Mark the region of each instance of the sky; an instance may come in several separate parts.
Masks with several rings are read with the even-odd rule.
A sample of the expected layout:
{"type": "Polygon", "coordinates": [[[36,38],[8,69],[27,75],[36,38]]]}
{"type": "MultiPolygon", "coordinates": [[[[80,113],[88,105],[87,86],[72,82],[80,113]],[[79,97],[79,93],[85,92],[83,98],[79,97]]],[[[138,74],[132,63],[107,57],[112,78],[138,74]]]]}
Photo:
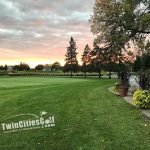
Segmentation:
{"type": "Polygon", "coordinates": [[[88,44],[92,47],[94,37],[90,30],[89,19],[92,14],[95,0],[0,0],[0,66],[5,64],[12,65],[18,64],[22,62],[28,63],[32,68],[38,64],[50,64],[58,60],[63,66],[65,58],[66,48],[69,44],[70,37],[72,36],[77,44],[78,60],[80,63],[80,57],[86,44],[88,44]]]}

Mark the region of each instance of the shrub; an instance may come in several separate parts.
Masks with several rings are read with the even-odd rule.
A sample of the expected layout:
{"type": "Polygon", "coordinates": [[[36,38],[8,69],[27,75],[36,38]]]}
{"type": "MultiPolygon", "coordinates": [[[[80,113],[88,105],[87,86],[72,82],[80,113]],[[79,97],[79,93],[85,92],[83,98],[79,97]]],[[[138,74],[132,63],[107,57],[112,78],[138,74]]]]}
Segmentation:
{"type": "Polygon", "coordinates": [[[119,85],[119,83],[115,83],[113,87],[113,91],[116,92],[118,92],[119,88],[120,83],[119,85]]]}
{"type": "Polygon", "coordinates": [[[134,93],[133,98],[134,104],[139,107],[146,109],[150,108],[150,91],[146,90],[138,90],[134,93]]]}

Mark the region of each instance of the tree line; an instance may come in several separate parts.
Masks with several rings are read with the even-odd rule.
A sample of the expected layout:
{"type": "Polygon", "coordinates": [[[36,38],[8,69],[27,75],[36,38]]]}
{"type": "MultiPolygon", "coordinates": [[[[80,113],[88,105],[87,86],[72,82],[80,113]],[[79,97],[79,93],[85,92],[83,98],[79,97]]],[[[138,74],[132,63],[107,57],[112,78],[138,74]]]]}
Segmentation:
{"type": "Polygon", "coordinates": [[[118,59],[118,55],[115,50],[111,50],[106,47],[102,47],[97,44],[94,41],[93,45],[93,49],[90,48],[88,44],[84,48],[82,56],[81,57],[82,65],[81,67],[78,63],[77,56],[77,51],[76,53],[77,48],[76,43],[73,38],[72,36],[69,42],[69,47],[67,47],[67,51],[65,57],[66,57],[65,62],[66,60],[66,63],[63,68],[63,71],[66,72],[71,72],[70,76],[72,77],[73,72],[77,72],[80,71],[84,72],[84,76],[86,77],[86,73],[89,72],[98,72],[99,76],[100,79],[101,77],[101,72],[102,70],[110,72],[108,73],[110,79],[111,77],[111,72],[122,72],[120,71],[125,69],[124,68],[128,65],[129,67],[133,67],[130,65],[130,66],[127,64],[133,64],[133,62],[134,54],[130,51],[128,52],[126,58],[125,55],[121,55],[118,59]],[[132,56],[132,60],[128,60],[129,55],[130,56],[132,56]],[[120,59],[122,62],[117,61],[120,59]]]}
{"type": "Polygon", "coordinates": [[[72,36],[69,42],[69,47],[67,47],[67,51],[65,57],[66,64],[64,65],[63,70],[65,72],[71,72],[71,78],[73,72],[77,72],[80,71],[84,72],[84,76],[86,77],[86,73],[89,72],[98,72],[99,74],[99,78],[101,78],[101,71],[103,70],[109,72],[109,78],[111,78],[111,72],[117,72],[119,76],[119,74],[125,71],[132,72],[142,71],[150,69],[150,63],[149,42],[143,46],[143,51],[145,52],[138,54],[140,55],[136,55],[131,51],[126,49],[126,53],[122,50],[121,54],[119,50],[119,53],[115,48],[111,47],[102,46],[96,42],[94,41],[92,50],[87,43],[84,49],[81,57],[82,65],[81,67],[78,63],[77,56],[78,53],[76,52],[77,48],[76,43],[73,38],[72,36]]]}
{"type": "MultiPolygon", "coordinates": [[[[70,76],[72,77],[74,72],[84,72],[84,77],[86,77],[87,72],[96,72],[99,74],[99,78],[101,78],[101,71],[103,70],[108,72],[109,78],[111,78],[111,72],[116,72],[118,73],[127,68],[131,71],[135,71],[135,72],[139,71],[143,68],[148,69],[150,68],[150,55],[145,53],[145,54],[137,56],[135,60],[133,59],[135,58],[134,54],[130,51],[126,54],[126,56],[122,54],[118,57],[118,55],[116,51],[111,50],[106,47],[102,47],[94,42],[93,44],[93,48],[91,49],[88,44],[85,47],[81,56],[81,60],[82,64],[81,67],[78,63],[77,56],[77,48],[76,43],[73,38],[72,36],[69,42],[69,46],[67,47],[67,51],[65,55],[65,60],[66,62],[64,66],[60,66],[62,65],[57,61],[51,65],[44,65],[40,64],[35,67],[34,70],[41,71],[47,71],[46,69],[48,69],[48,71],[55,71],[61,70],[64,72],[70,72],[70,76]],[[131,58],[130,60],[127,58],[131,58]]],[[[27,71],[31,70],[30,66],[27,64],[22,62],[18,65],[13,66],[13,70],[20,71],[27,71]]],[[[0,70],[7,70],[8,66],[6,65],[4,66],[0,66],[0,70]]]]}

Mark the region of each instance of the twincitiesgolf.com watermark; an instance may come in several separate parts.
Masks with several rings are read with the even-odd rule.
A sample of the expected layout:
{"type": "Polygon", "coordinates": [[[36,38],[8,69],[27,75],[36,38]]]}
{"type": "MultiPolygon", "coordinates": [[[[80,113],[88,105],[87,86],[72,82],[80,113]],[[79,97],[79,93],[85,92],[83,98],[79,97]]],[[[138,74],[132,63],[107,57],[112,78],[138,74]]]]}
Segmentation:
{"type": "Polygon", "coordinates": [[[47,112],[43,111],[41,112],[40,113],[40,117],[36,116],[38,115],[28,113],[26,114],[21,114],[8,118],[6,122],[1,123],[2,130],[5,134],[6,133],[21,131],[30,130],[34,129],[45,128],[54,127],[55,125],[54,116],[48,115],[47,112]],[[23,116],[32,116],[32,119],[26,119],[15,121],[11,121],[15,118],[21,117],[23,116]]]}

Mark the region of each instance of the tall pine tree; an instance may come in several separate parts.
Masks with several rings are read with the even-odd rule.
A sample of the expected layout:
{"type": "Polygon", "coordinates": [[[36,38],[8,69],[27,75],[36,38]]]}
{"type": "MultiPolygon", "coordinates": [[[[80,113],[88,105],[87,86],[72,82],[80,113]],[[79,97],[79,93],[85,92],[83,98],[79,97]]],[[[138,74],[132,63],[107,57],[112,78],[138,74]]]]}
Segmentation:
{"type": "Polygon", "coordinates": [[[101,78],[102,65],[104,61],[103,58],[104,60],[103,53],[103,49],[99,47],[95,42],[93,46],[94,46],[94,47],[92,51],[91,50],[92,61],[95,65],[96,69],[99,74],[99,78],[101,78]]]}
{"type": "Polygon", "coordinates": [[[86,79],[86,74],[88,68],[87,67],[88,63],[89,64],[91,60],[91,50],[88,44],[87,44],[84,49],[82,57],[81,58],[82,63],[83,61],[82,68],[82,69],[85,74],[85,75],[84,75],[86,79]]]}
{"type": "Polygon", "coordinates": [[[69,47],[67,47],[67,52],[65,56],[66,56],[66,60],[65,58],[66,63],[64,67],[64,70],[67,71],[71,71],[71,78],[72,76],[74,71],[75,73],[78,69],[78,62],[76,57],[77,55],[76,49],[77,50],[76,44],[72,36],[69,43],[69,47]]]}

